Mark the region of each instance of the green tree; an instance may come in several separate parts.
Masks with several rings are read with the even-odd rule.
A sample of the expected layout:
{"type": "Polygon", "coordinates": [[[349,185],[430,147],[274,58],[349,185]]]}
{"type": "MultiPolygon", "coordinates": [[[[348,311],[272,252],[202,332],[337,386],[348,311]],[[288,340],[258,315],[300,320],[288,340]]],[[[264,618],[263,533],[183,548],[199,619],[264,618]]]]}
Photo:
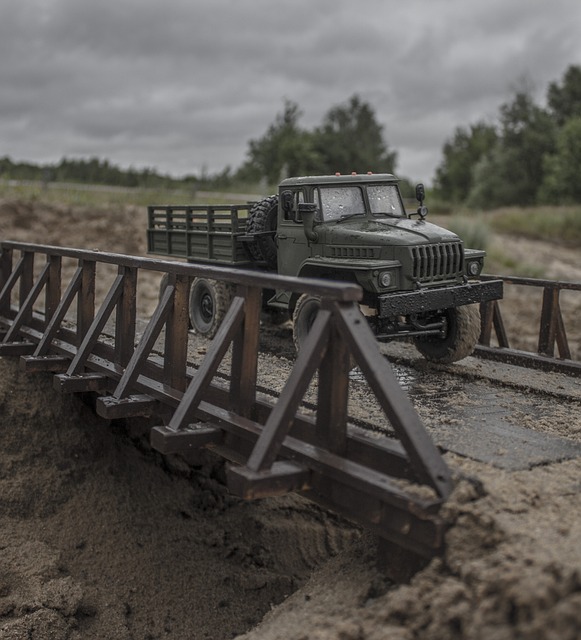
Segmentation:
{"type": "Polygon", "coordinates": [[[557,204],[581,203],[581,116],[568,119],[564,126],[560,130],[557,137],[556,153],[546,158],[544,179],[540,193],[540,201],[557,204]]]}
{"type": "Polygon", "coordinates": [[[494,148],[484,156],[475,168],[473,186],[467,202],[472,206],[486,208],[509,205],[525,206],[534,204],[543,181],[545,157],[555,151],[556,128],[553,120],[548,112],[535,104],[529,91],[521,90],[516,93],[512,101],[501,106],[500,111],[500,136],[494,148]]]}
{"type": "Polygon", "coordinates": [[[394,172],[397,155],[395,151],[390,151],[383,137],[383,128],[377,121],[374,111],[370,105],[360,99],[357,95],[353,95],[345,104],[332,107],[323,118],[322,125],[315,129],[314,136],[316,150],[320,160],[318,172],[324,174],[374,171],[375,172],[394,172]]]}
{"type": "Polygon", "coordinates": [[[458,127],[455,131],[453,138],[445,143],[443,150],[444,158],[436,170],[435,187],[438,194],[443,199],[454,202],[464,202],[473,186],[473,180],[474,168],[483,156],[491,151],[498,139],[496,127],[481,121],[466,128],[458,127]]]}
{"type": "Polygon", "coordinates": [[[283,112],[276,115],[275,121],[268,128],[265,134],[260,138],[249,141],[248,159],[238,171],[237,178],[243,180],[257,180],[266,179],[269,184],[277,184],[282,178],[310,173],[312,169],[317,163],[316,153],[313,146],[312,134],[300,127],[299,122],[302,112],[297,104],[289,100],[285,100],[283,112]]]}
{"type": "Polygon", "coordinates": [[[550,84],[547,93],[547,99],[549,107],[557,124],[562,127],[569,118],[581,116],[581,66],[571,65],[564,74],[561,85],[555,82],[550,84]]]}

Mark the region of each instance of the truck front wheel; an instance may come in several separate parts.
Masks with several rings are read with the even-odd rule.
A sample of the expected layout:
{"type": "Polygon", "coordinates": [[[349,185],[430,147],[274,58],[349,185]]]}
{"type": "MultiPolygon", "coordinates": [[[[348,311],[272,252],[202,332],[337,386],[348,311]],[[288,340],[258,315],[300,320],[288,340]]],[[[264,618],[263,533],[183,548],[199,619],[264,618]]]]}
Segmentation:
{"type": "Polygon", "coordinates": [[[195,278],[190,289],[189,304],[189,316],[193,332],[209,339],[214,337],[224,318],[232,300],[232,287],[226,283],[214,280],[202,278],[195,278]]]}
{"type": "Polygon", "coordinates": [[[444,310],[443,315],[445,336],[435,336],[415,337],[414,342],[419,352],[429,361],[440,363],[452,363],[467,357],[472,353],[480,335],[481,330],[480,313],[478,305],[467,305],[444,310]]]}

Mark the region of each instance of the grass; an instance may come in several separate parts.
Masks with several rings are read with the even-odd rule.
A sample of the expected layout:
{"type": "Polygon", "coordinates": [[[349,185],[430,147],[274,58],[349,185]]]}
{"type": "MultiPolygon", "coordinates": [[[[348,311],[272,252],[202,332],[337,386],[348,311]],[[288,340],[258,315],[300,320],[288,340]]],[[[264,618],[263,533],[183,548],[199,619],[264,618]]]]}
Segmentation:
{"type": "Polygon", "coordinates": [[[544,278],[546,274],[542,265],[517,260],[511,255],[502,250],[500,247],[493,245],[487,252],[487,256],[485,260],[485,272],[488,273],[534,278],[544,278]]]}
{"type": "Polygon", "coordinates": [[[12,182],[0,181],[0,199],[15,199],[31,202],[40,201],[51,204],[62,204],[74,206],[93,206],[97,207],[123,205],[147,206],[153,204],[166,204],[183,205],[203,203],[214,204],[221,204],[228,200],[245,202],[250,198],[250,194],[241,194],[237,199],[228,193],[227,200],[219,193],[204,193],[198,194],[194,191],[179,189],[118,188],[109,186],[74,184],[66,184],[50,183],[46,185],[39,183],[26,183],[16,184],[12,182]]]}
{"type": "Polygon", "coordinates": [[[494,211],[489,214],[491,228],[498,233],[515,235],[559,244],[570,247],[581,247],[581,206],[555,207],[544,206],[524,209],[518,208],[507,208],[494,211]]]}

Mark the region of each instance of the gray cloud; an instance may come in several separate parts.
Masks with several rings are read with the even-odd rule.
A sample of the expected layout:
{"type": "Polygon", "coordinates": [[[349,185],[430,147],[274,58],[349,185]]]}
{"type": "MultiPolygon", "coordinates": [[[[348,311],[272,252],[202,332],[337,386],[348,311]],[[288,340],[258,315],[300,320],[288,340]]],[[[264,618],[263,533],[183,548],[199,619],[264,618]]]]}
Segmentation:
{"type": "Polygon", "coordinates": [[[240,165],[244,158],[248,140],[261,135],[282,107],[284,97],[296,101],[304,112],[303,125],[316,126],[328,109],[357,93],[372,104],[390,145],[399,152],[399,173],[430,181],[441,156],[441,147],[457,126],[495,117],[501,103],[509,99],[513,87],[524,78],[535,88],[537,99],[542,101],[549,81],[559,80],[570,64],[581,64],[581,42],[577,34],[581,10],[578,0],[489,0],[486,4],[472,0],[394,1],[298,0],[288,4],[267,0],[172,0],[162,3],[145,0],[102,0],[97,3],[79,0],[4,0],[0,34],[0,153],[18,160],[55,161],[64,156],[99,155],[123,166],[150,166],[176,175],[240,165]]]}

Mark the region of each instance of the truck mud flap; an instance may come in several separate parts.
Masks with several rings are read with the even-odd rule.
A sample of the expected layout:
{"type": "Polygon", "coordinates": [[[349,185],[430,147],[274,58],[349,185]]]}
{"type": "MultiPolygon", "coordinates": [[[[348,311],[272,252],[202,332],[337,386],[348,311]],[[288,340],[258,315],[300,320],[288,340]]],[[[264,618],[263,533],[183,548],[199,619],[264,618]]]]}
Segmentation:
{"type": "Polygon", "coordinates": [[[447,288],[427,289],[405,293],[386,294],[379,297],[379,317],[391,317],[425,312],[499,299],[503,297],[503,283],[500,279],[482,282],[472,283],[447,288]]]}

